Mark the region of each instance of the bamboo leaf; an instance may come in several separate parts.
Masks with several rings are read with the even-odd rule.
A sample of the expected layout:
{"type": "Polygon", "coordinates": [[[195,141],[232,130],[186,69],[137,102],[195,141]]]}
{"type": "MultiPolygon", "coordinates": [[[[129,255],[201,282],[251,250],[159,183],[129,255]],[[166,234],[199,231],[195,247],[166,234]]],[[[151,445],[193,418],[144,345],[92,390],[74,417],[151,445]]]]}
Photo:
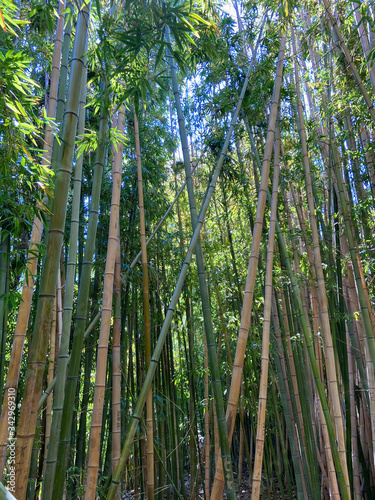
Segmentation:
{"type": "Polygon", "coordinates": [[[7,31],[7,30],[4,20],[3,14],[1,8],[0,9],[0,25],[3,29],[3,30],[7,31]]]}

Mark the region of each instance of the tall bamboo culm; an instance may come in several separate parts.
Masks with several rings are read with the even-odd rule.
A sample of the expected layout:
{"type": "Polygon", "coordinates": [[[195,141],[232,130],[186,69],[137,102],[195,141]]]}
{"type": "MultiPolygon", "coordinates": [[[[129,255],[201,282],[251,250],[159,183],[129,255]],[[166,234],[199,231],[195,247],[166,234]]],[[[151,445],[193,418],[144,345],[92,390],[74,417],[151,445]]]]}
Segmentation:
{"type": "MultiPolygon", "coordinates": [[[[145,349],[145,366],[146,374],[149,369],[152,351],[151,350],[151,338],[150,315],[148,267],[146,240],[145,219],[145,215],[143,195],[142,164],[141,159],[141,152],[139,132],[139,125],[136,113],[134,113],[134,124],[135,142],[137,163],[138,190],[140,225],[140,231],[143,284],[143,305],[144,327],[145,349]]],[[[150,387],[147,397],[146,406],[147,449],[147,495],[149,500],[154,500],[154,488],[155,484],[154,471],[154,449],[153,426],[153,413],[152,388],[150,387]]]]}
{"type": "MultiPolygon", "coordinates": [[[[103,291],[102,312],[97,359],[93,411],[90,431],[89,446],[87,460],[87,470],[85,500],[94,500],[96,493],[96,487],[98,475],[104,399],[106,383],[106,372],[109,336],[112,314],[112,305],[115,261],[118,242],[119,211],[121,187],[122,155],[123,151],[122,142],[117,147],[115,159],[113,163],[112,180],[113,183],[110,216],[110,222],[103,291]]],[[[117,128],[122,135],[124,129],[124,115],[123,108],[119,108],[117,128]]]]}
{"type": "Polygon", "coordinates": [[[77,389],[82,351],[86,328],[91,280],[91,273],[97,230],[103,169],[106,155],[106,140],[108,128],[108,114],[103,105],[100,117],[98,146],[96,151],[87,230],[87,235],[79,283],[78,297],[73,339],[67,377],[65,385],[65,392],[60,434],[57,455],[57,461],[60,467],[56,467],[53,491],[55,495],[63,495],[66,471],[68,462],[68,454],[70,447],[75,395],[77,389]]]}
{"type": "MultiPolygon", "coordinates": [[[[6,417],[8,410],[8,398],[9,390],[16,393],[18,386],[18,382],[24,343],[29,319],[32,298],[34,287],[34,277],[36,273],[38,260],[38,245],[41,240],[43,225],[42,220],[35,216],[33,223],[32,231],[29,244],[29,251],[27,257],[27,268],[22,290],[22,298],[18,313],[10,359],[9,368],[5,385],[2,409],[0,420],[0,481],[2,481],[6,457],[6,451],[9,429],[8,422],[6,417]]],[[[56,115],[57,97],[57,92],[61,54],[63,26],[64,26],[64,16],[62,12],[65,6],[65,0],[60,0],[59,5],[59,16],[57,24],[52,65],[50,90],[49,94],[47,116],[54,119],[56,115]]],[[[52,129],[48,123],[45,130],[44,145],[44,151],[42,162],[42,166],[50,166],[52,150],[52,129]]]]}
{"type": "Polygon", "coordinates": [[[45,363],[50,333],[53,307],[54,302],[65,223],[69,184],[70,180],[79,108],[80,93],[75,90],[80,89],[84,66],[83,56],[85,48],[89,16],[89,7],[85,6],[79,13],[76,32],[66,110],[63,125],[62,144],[56,176],[54,200],[48,238],[45,262],[42,275],[34,328],[29,354],[27,376],[17,435],[15,464],[16,472],[16,497],[21,500],[26,497],[27,481],[30,465],[33,440],[36,425],[38,404],[41,393],[45,363]]]}
{"type": "MultiPolygon", "coordinates": [[[[277,112],[282,79],[282,73],[284,61],[286,37],[282,36],[280,43],[280,47],[269,122],[266,143],[266,147],[263,160],[261,184],[259,191],[256,218],[254,225],[252,245],[245,288],[241,317],[241,321],[238,338],[228,399],[226,418],[230,440],[232,438],[238,405],[246,346],[249,330],[252,305],[254,293],[254,287],[258,263],[260,243],[263,227],[264,214],[269,176],[271,157],[273,145],[277,112]]],[[[216,500],[222,498],[224,484],[222,466],[220,457],[216,465],[215,477],[211,494],[211,500],[216,500]]]]}
{"type": "Polygon", "coordinates": [[[173,294],[151,359],[151,363],[141,390],[130,421],[127,434],[122,449],[120,459],[112,478],[110,487],[107,496],[107,500],[112,500],[116,494],[120,480],[121,474],[129,457],[133,441],[150,386],[154,377],[163,346],[172,321],[173,315],[179,299],[186,277],[194,250],[211,200],[222,168],[225,156],[242,104],[243,99],[246,91],[251,71],[255,60],[254,56],[248,70],[236,108],[233,114],[231,123],[218,161],[197,219],[197,226],[193,233],[185,259],[173,294]]]}
{"type": "Polygon", "coordinates": [[[300,91],[299,75],[296,56],[296,51],[294,35],[294,31],[292,28],[292,38],[294,61],[294,67],[296,82],[297,106],[302,153],[305,173],[306,189],[309,209],[310,223],[312,234],[316,274],[318,283],[318,295],[323,334],[325,340],[327,359],[326,365],[328,374],[329,384],[333,407],[338,446],[349,497],[350,499],[350,488],[346,457],[343,418],[342,414],[338,388],[338,379],[336,371],[336,364],[328,311],[328,304],[319,243],[319,237],[315,214],[315,210],[309,161],[301,98],[300,91]]]}
{"type": "Polygon", "coordinates": [[[269,356],[271,314],[273,291],[272,277],[273,273],[273,263],[274,251],[275,231],[278,197],[280,144],[280,133],[277,128],[274,150],[274,171],[270,221],[267,252],[265,291],[264,308],[263,332],[262,339],[261,372],[259,392],[259,399],[256,442],[255,457],[253,471],[251,495],[252,500],[258,500],[260,495],[262,470],[264,440],[265,438],[265,424],[267,396],[269,356]]]}
{"type": "MultiPolygon", "coordinates": [[[[72,209],[69,250],[66,278],[64,308],[62,322],[62,329],[56,374],[56,380],[53,403],[53,415],[51,429],[51,438],[49,444],[46,460],[46,472],[42,487],[42,499],[47,500],[53,498],[53,491],[54,477],[57,464],[57,453],[59,437],[61,427],[62,411],[65,392],[65,386],[66,374],[69,361],[69,350],[71,323],[73,310],[74,286],[76,275],[76,268],[79,230],[79,217],[81,194],[83,154],[76,161],[74,174],[72,209]]],[[[85,115],[86,89],[87,73],[85,70],[81,88],[81,94],[78,127],[78,136],[84,132],[85,115]]]]}
{"type": "MultiPolygon", "coordinates": [[[[235,500],[236,497],[227,428],[225,421],[225,415],[224,402],[217,357],[216,346],[210,307],[208,286],[206,278],[204,260],[200,236],[195,249],[201,300],[207,343],[208,358],[212,381],[215,404],[218,422],[220,443],[224,467],[225,487],[228,500],[229,499],[235,500]]],[[[192,227],[194,232],[197,226],[197,212],[194,191],[191,174],[190,158],[187,137],[180,100],[175,63],[170,55],[169,60],[172,79],[173,90],[178,118],[179,129],[183,155],[188,194],[192,227]]],[[[167,30],[167,40],[170,44],[169,32],[167,30]]]]}

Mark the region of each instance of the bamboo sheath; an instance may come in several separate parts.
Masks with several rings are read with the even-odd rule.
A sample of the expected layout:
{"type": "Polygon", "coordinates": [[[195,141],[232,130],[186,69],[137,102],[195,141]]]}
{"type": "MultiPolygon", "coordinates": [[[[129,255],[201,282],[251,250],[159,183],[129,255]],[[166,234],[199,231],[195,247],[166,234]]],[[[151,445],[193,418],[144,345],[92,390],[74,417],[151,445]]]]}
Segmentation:
{"type": "Polygon", "coordinates": [[[228,148],[231,136],[240,111],[254,61],[256,61],[254,56],[249,67],[237,105],[221,152],[204,200],[201,209],[197,218],[197,226],[193,233],[180,275],[170,302],[151,360],[150,366],[145,379],[137,401],[123,446],[120,459],[112,478],[111,484],[107,496],[108,500],[113,499],[116,493],[122,472],[129,456],[134,437],[143,409],[148,391],[156,371],[165,340],[170,327],[175,309],[177,305],[199,235],[202,228],[207,211],[214,192],[215,187],[222,168],[226,152],[228,148]]]}
{"type": "Polygon", "coordinates": [[[20,500],[25,499],[27,484],[27,479],[30,466],[32,447],[37,417],[37,408],[42,386],[44,369],[50,331],[53,306],[55,296],[58,271],[65,224],[67,202],[78,116],[80,95],[75,88],[80,88],[84,64],[82,58],[84,52],[88,25],[89,9],[86,5],[79,13],[75,40],[67,107],[64,119],[61,152],[58,164],[55,186],[55,194],[46,250],[46,257],[42,275],[33,336],[28,359],[28,371],[17,436],[15,465],[16,471],[16,497],[20,500]]]}
{"type": "MultiPolygon", "coordinates": [[[[117,148],[112,174],[113,181],[108,242],[103,291],[102,311],[97,358],[94,399],[87,460],[87,470],[85,500],[94,500],[96,493],[96,487],[98,475],[100,454],[100,445],[102,425],[104,398],[106,383],[106,372],[110,327],[112,315],[112,306],[115,260],[118,242],[119,211],[121,187],[121,179],[122,157],[123,147],[121,142],[117,148]]],[[[120,108],[118,115],[118,122],[117,126],[119,133],[123,134],[125,117],[123,108],[120,108]]]]}
{"type": "Polygon", "coordinates": [[[346,458],[346,452],[343,419],[338,388],[338,382],[336,370],[336,363],[328,310],[328,304],[319,243],[319,238],[315,214],[315,210],[307,145],[300,91],[300,86],[294,34],[294,30],[292,28],[292,40],[294,60],[294,68],[296,83],[297,106],[302,154],[305,173],[306,191],[309,209],[310,225],[312,233],[315,267],[318,285],[318,294],[320,314],[322,323],[322,327],[326,348],[327,362],[326,362],[330,392],[332,399],[339,454],[344,474],[349,498],[350,498],[350,490],[349,477],[346,458]]]}
{"type": "Polygon", "coordinates": [[[263,453],[265,434],[265,421],[267,397],[269,358],[270,331],[273,288],[272,280],[276,218],[277,212],[278,194],[279,176],[280,168],[279,164],[280,154],[280,132],[278,127],[276,131],[274,154],[274,170],[270,220],[267,253],[264,306],[264,313],[262,343],[261,366],[261,372],[259,388],[259,396],[257,426],[255,457],[253,472],[251,494],[252,500],[258,500],[260,496],[262,472],[263,453]]]}
{"type": "MultiPolygon", "coordinates": [[[[34,277],[36,273],[39,253],[38,246],[41,240],[43,225],[43,221],[36,216],[33,221],[33,225],[29,245],[29,249],[27,257],[27,265],[15,330],[14,335],[7,377],[4,390],[3,402],[0,420],[0,481],[2,481],[6,458],[6,451],[9,429],[7,418],[9,389],[16,391],[18,387],[19,375],[24,344],[30,312],[34,283],[34,277]]],[[[51,83],[48,101],[47,117],[52,118],[56,117],[57,91],[61,55],[62,37],[64,22],[64,16],[62,12],[65,6],[65,0],[60,0],[59,5],[59,15],[57,24],[51,74],[51,83]]],[[[51,161],[52,143],[53,137],[52,128],[47,122],[45,130],[44,145],[45,151],[42,160],[42,166],[49,166],[51,161]]]]}
{"type": "MultiPolygon", "coordinates": [[[[284,35],[281,39],[274,87],[267,136],[266,145],[263,162],[261,182],[259,192],[256,217],[254,225],[252,245],[245,288],[238,339],[233,368],[231,384],[229,391],[226,418],[229,434],[230,442],[232,437],[238,405],[246,346],[249,330],[252,305],[254,293],[254,287],[259,256],[259,251],[262,232],[263,228],[264,212],[266,200],[271,158],[272,153],[275,130],[276,119],[282,80],[282,71],[284,62],[286,38],[284,35]]],[[[222,497],[224,483],[223,478],[222,464],[219,457],[216,467],[215,477],[211,494],[211,500],[216,500],[222,497]]]]}

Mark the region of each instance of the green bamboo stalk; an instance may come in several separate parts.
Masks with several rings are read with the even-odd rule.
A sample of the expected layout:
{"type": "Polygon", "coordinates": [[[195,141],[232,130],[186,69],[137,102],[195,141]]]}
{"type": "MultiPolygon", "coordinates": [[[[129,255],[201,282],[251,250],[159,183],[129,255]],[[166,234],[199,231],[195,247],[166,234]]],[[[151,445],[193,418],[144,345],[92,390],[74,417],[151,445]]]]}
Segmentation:
{"type": "MultiPolygon", "coordinates": [[[[54,388],[56,383],[56,375],[45,391],[41,397],[38,404],[38,411],[41,409],[47,398],[54,388]]],[[[101,311],[99,311],[89,325],[84,334],[84,340],[86,340],[95,327],[101,316],[101,311]]],[[[70,355],[68,359],[68,365],[70,360],[70,359],[70,355]]]]}
{"type": "MultiPolygon", "coordinates": [[[[309,358],[314,379],[322,407],[322,415],[326,422],[328,435],[332,450],[332,454],[340,487],[342,498],[348,499],[345,478],[342,471],[340,458],[337,447],[334,427],[331,418],[322,382],[320,378],[319,368],[316,360],[313,346],[306,321],[298,286],[289,258],[285,242],[284,236],[278,221],[276,221],[276,229],[278,237],[280,252],[285,263],[287,272],[291,282],[293,295],[296,305],[298,316],[307,348],[309,358]]],[[[249,138],[255,152],[256,150],[255,145],[250,130],[249,138]]],[[[270,201],[270,195],[267,191],[267,196],[270,201]]],[[[257,165],[260,167],[260,160],[257,165]]]]}
{"type": "MultiPolygon", "coordinates": [[[[266,144],[263,161],[261,181],[259,192],[256,217],[254,227],[251,251],[248,267],[238,338],[227,405],[226,418],[230,439],[232,437],[238,405],[246,347],[250,325],[250,321],[254,292],[254,288],[259,258],[259,251],[261,238],[263,229],[264,213],[266,202],[266,197],[274,138],[277,112],[282,81],[282,75],[285,53],[286,36],[282,36],[280,42],[280,46],[273,92],[271,110],[268,125],[266,144]]],[[[215,478],[211,494],[211,500],[222,498],[223,489],[223,479],[222,468],[220,461],[216,464],[215,478]]]]}
{"type": "Polygon", "coordinates": [[[297,492],[297,498],[301,500],[307,498],[307,487],[304,475],[304,469],[302,459],[302,452],[304,452],[304,447],[299,438],[298,427],[296,424],[291,396],[292,392],[289,387],[288,382],[290,378],[287,373],[287,365],[281,338],[280,323],[277,311],[276,299],[274,295],[273,300],[272,312],[274,331],[274,335],[276,342],[278,356],[274,356],[274,360],[280,389],[280,395],[283,408],[283,412],[289,441],[291,450],[292,462],[293,462],[297,492]]]}
{"type": "Polygon", "coordinates": [[[234,128],[234,126],[239,114],[252,67],[253,62],[249,67],[236,109],[234,113],[226,139],[216,167],[207,190],[206,196],[197,219],[197,225],[190,242],[189,248],[185,257],[181,272],[169,305],[151,360],[149,371],[148,371],[133,412],[127,435],[123,445],[120,459],[112,478],[111,485],[108,492],[107,500],[112,500],[116,493],[122,472],[129,456],[134,436],[141,416],[147,393],[153,379],[164,343],[172,321],[173,315],[179,299],[197,241],[198,237],[203,226],[204,219],[214,192],[215,187],[218,179],[234,128]]]}
{"type": "Polygon", "coordinates": [[[65,386],[65,393],[57,458],[59,465],[55,473],[54,494],[62,495],[70,445],[70,437],[72,424],[74,403],[79,374],[81,357],[87,318],[91,279],[92,260],[94,252],[98,221],[98,216],[103,169],[105,160],[106,152],[105,137],[106,139],[108,117],[106,105],[103,105],[99,127],[99,140],[95,160],[87,234],[79,286],[76,317],[74,329],[73,342],[67,380],[65,386]]]}
{"type": "MultiPolygon", "coordinates": [[[[225,485],[227,498],[233,500],[236,498],[227,428],[225,420],[225,414],[223,394],[221,386],[220,374],[217,357],[216,346],[209,297],[208,286],[206,278],[204,260],[200,237],[198,236],[197,242],[195,250],[196,254],[196,258],[204,324],[207,340],[208,356],[211,375],[218,422],[220,443],[224,467],[225,485]]],[[[191,174],[190,159],[187,137],[181,105],[175,64],[170,54],[169,56],[169,63],[171,72],[173,89],[178,118],[180,136],[182,148],[187,186],[191,219],[193,231],[197,228],[197,214],[195,197],[191,174]]],[[[167,42],[171,44],[169,32],[167,29],[166,36],[167,42]]]]}
{"type": "MultiPolygon", "coordinates": [[[[69,361],[69,348],[74,297],[73,296],[76,273],[77,252],[78,248],[79,218],[81,195],[83,156],[82,154],[76,161],[74,176],[70,238],[69,251],[65,287],[65,296],[62,329],[57,367],[53,404],[53,417],[51,427],[51,434],[46,462],[46,468],[42,490],[42,500],[50,500],[53,496],[53,487],[55,472],[57,464],[57,453],[63,406],[66,374],[69,361]]],[[[81,92],[79,118],[77,132],[79,136],[84,132],[85,115],[86,93],[87,72],[84,70],[81,92]]],[[[87,65],[87,56],[83,64],[87,65]]]]}
{"type": "MultiPolygon", "coordinates": [[[[142,259],[143,293],[143,306],[144,326],[145,348],[145,367],[146,373],[149,367],[151,356],[151,339],[150,316],[149,289],[146,239],[145,220],[145,215],[143,195],[143,187],[141,154],[138,119],[134,112],[134,130],[137,161],[138,191],[140,222],[140,232],[142,259]]],[[[153,426],[153,411],[152,388],[150,388],[147,398],[146,409],[147,443],[147,495],[149,500],[154,500],[154,495],[155,482],[154,473],[154,449],[153,426]]]]}
{"type": "Polygon", "coordinates": [[[349,499],[350,495],[349,475],[346,458],[344,428],[338,386],[335,357],[328,311],[328,304],[319,243],[319,237],[316,220],[314,199],[312,189],[312,184],[307,145],[300,91],[299,74],[297,63],[296,49],[294,35],[294,31],[292,28],[292,40],[294,60],[294,70],[296,82],[296,92],[299,130],[305,175],[307,197],[313,242],[313,248],[316,273],[318,284],[318,297],[320,304],[320,314],[322,323],[322,327],[326,348],[327,361],[326,365],[330,392],[333,404],[334,418],[339,452],[346,483],[349,499]]]}
{"type": "Polygon", "coordinates": [[[304,337],[315,383],[322,407],[322,414],[325,419],[329,438],[331,445],[332,453],[342,497],[344,499],[349,500],[349,496],[339,454],[335,437],[335,432],[328,406],[323,385],[320,378],[319,369],[316,360],[313,345],[308,331],[298,287],[297,281],[292,270],[285,243],[278,221],[277,222],[277,230],[280,250],[286,265],[288,275],[290,279],[294,298],[297,308],[297,312],[304,337]]]}
{"type": "Polygon", "coordinates": [[[47,351],[53,306],[54,301],[63,235],[65,224],[67,202],[78,116],[80,95],[76,88],[80,88],[84,65],[82,58],[85,47],[90,7],[86,6],[79,12],[75,41],[68,97],[67,108],[64,119],[62,148],[57,170],[54,201],[47,245],[45,262],[42,276],[34,329],[28,360],[28,372],[17,437],[16,452],[16,497],[22,500],[26,497],[27,479],[30,465],[32,446],[36,423],[38,403],[42,386],[46,355],[47,351]]]}
{"type": "MultiPolygon", "coordinates": [[[[8,411],[8,391],[17,391],[24,343],[26,336],[26,332],[29,319],[34,286],[34,277],[36,273],[38,260],[39,250],[38,246],[41,240],[43,225],[43,221],[36,216],[33,221],[33,225],[29,245],[24,283],[22,289],[22,299],[19,308],[13,341],[8,373],[5,385],[4,398],[0,421],[0,480],[2,480],[6,457],[6,447],[8,436],[8,427],[6,415],[8,411]]],[[[51,85],[49,95],[47,117],[54,118],[56,114],[57,87],[59,78],[59,63],[61,58],[62,34],[64,22],[64,17],[62,11],[66,3],[60,0],[59,5],[59,18],[56,30],[56,36],[52,63],[51,80],[51,85]]],[[[42,162],[42,166],[49,166],[51,161],[52,135],[52,130],[49,124],[46,124],[44,143],[45,151],[43,155],[42,162]]]]}

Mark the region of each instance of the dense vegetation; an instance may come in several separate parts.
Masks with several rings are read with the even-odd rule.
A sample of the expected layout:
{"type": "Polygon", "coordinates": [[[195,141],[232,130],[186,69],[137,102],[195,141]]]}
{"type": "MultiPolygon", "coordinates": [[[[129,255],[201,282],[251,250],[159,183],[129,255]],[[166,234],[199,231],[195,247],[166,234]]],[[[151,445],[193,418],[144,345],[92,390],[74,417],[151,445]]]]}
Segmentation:
{"type": "Polygon", "coordinates": [[[0,0],[0,407],[0,461],[1,499],[12,493],[17,500],[63,498],[177,498],[234,499],[245,492],[246,498],[370,500],[375,497],[375,319],[374,315],[375,229],[375,69],[374,65],[375,9],[371,1],[242,2],[224,3],[169,0],[124,1],[0,0]]]}

